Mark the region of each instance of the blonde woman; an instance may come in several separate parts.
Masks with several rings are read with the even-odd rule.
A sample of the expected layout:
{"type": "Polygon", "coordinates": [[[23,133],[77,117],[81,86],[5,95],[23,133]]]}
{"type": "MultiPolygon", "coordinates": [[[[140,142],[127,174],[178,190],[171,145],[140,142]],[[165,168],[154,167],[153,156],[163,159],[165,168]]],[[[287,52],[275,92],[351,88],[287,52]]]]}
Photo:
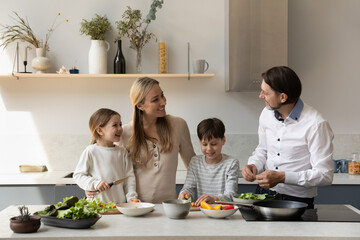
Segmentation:
{"type": "Polygon", "coordinates": [[[133,84],[130,90],[130,98],[134,107],[133,119],[130,123],[123,126],[124,131],[121,137],[120,144],[124,146],[128,149],[130,157],[133,158],[137,189],[139,195],[139,199],[146,202],[160,203],[165,200],[172,199],[177,199],[176,188],[176,174],[179,152],[186,168],[195,153],[191,142],[189,130],[186,122],[181,118],[165,114],[166,99],[158,81],[150,78],[145,77],[136,80],[133,84]]]}
{"type": "MultiPolygon", "coordinates": [[[[130,91],[130,98],[134,107],[133,120],[129,123],[123,126],[123,133],[120,140],[119,145],[127,148],[134,164],[134,171],[136,179],[136,187],[139,199],[145,202],[160,203],[165,200],[173,199],[177,199],[176,188],[176,173],[178,162],[178,155],[180,155],[187,169],[190,159],[195,155],[191,141],[188,127],[186,122],[181,118],[165,114],[166,99],[158,81],[150,78],[145,77],[136,80],[133,84],[130,91]]],[[[88,198],[92,192],[87,192],[88,198]]]]}

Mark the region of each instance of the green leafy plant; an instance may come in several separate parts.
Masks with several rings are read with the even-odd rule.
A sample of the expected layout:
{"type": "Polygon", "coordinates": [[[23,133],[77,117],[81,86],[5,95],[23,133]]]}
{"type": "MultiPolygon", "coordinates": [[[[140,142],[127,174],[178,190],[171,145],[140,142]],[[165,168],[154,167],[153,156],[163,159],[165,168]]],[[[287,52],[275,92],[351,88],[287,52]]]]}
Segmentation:
{"type": "Polygon", "coordinates": [[[80,32],[82,35],[86,35],[90,36],[92,40],[105,40],[105,33],[111,29],[111,25],[106,15],[103,16],[96,14],[94,18],[93,18],[89,21],[85,19],[82,20],[81,25],[80,32]]]}
{"type": "MultiPolygon", "coordinates": [[[[1,25],[0,35],[0,39],[2,42],[1,46],[5,48],[11,43],[18,40],[30,43],[32,45],[36,48],[45,48],[48,52],[49,48],[49,44],[48,42],[51,36],[54,31],[61,23],[56,25],[56,19],[62,14],[58,13],[54,20],[45,37],[45,43],[43,40],[36,37],[29,23],[27,18],[25,19],[19,16],[17,12],[13,12],[15,15],[15,17],[11,17],[15,25],[1,25]]],[[[68,22],[67,18],[65,21],[68,22]]]]}

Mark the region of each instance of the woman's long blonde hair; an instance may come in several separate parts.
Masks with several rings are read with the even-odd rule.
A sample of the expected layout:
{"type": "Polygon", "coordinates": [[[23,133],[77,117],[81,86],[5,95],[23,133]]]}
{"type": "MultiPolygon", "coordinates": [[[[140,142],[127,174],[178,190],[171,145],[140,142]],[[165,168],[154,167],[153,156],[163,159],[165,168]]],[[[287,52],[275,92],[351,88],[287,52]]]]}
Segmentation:
{"type": "MultiPolygon", "coordinates": [[[[133,118],[133,134],[130,139],[128,145],[130,156],[134,159],[136,166],[145,165],[149,162],[149,150],[145,139],[150,139],[148,135],[147,137],[144,130],[143,119],[143,112],[137,106],[137,104],[145,102],[145,98],[148,93],[154,84],[160,85],[158,81],[152,78],[144,77],[136,80],[133,84],[130,90],[130,98],[134,107],[133,118]]],[[[156,123],[157,127],[158,136],[162,147],[161,152],[168,152],[172,150],[173,145],[171,135],[171,127],[166,117],[167,116],[158,118],[156,123]]]]}

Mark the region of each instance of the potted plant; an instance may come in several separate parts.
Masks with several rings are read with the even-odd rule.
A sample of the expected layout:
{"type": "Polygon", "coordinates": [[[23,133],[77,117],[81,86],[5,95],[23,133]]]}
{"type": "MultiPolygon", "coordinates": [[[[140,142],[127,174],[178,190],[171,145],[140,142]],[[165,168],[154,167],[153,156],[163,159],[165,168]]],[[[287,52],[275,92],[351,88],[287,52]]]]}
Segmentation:
{"type": "Polygon", "coordinates": [[[102,16],[97,14],[90,20],[83,19],[81,23],[80,33],[91,37],[91,44],[89,52],[89,73],[94,74],[102,74],[107,73],[107,53],[110,48],[110,44],[105,40],[105,36],[107,31],[111,30],[111,25],[106,15],[102,16]]]}
{"type": "Polygon", "coordinates": [[[150,10],[146,18],[147,19],[142,19],[142,15],[140,10],[135,10],[131,9],[131,7],[127,6],[127,10],[122,14],[122,20],[116,22],[117,29],[120,37],[128,37],[130,42],[130,48],[135,49],[137,54],[136,61],[136,71],[141,74],[142,70],[141,62],[142,58],[142,49],[151,39],[155,39],[157,42],[156,36],[152,33],[147,32],[147,29],[151,21],[156,19],[156,14],[157,8],[162,8],[163,0],[153,0],[153,2],[151,5],[150,10]]]}
{"type": "Polygon", "coordinates": [[[30,233],[35,232],[39,229],[41,224],[40,220],[40,216],[30,214],[28,208],[25,206],[19,206],[18,208],[20,212],[20,215],[15,217],[10,218],[10,228],[16,233],[30,233]]]}

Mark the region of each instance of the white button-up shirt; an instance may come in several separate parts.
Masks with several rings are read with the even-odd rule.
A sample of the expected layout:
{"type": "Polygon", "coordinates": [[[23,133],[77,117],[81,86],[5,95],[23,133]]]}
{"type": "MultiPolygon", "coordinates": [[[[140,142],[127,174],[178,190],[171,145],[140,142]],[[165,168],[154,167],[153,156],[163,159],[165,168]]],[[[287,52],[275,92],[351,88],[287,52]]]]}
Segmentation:
{"type": "Polygon", "coordinates": [[[285,183],[280,183],[270,189],[279,193],[298,197],[307,198],[315,197],[317,194],[317,186],[331,185],[333,178],[333,164],[332,160],[333,148],[332,142],[333,138],[333,133],[329,124],[321,115],[318,111],[305,104],[299,99],[293,110],[285,120],[280,120],[278,111],[264,109],[260,115],[258,132],[259,136],[259,144],[253,154],[249,159],[248,164],[254,164],[257,168],[259,173],[265,170],[281,171],[285,172],[285,183]]]}

